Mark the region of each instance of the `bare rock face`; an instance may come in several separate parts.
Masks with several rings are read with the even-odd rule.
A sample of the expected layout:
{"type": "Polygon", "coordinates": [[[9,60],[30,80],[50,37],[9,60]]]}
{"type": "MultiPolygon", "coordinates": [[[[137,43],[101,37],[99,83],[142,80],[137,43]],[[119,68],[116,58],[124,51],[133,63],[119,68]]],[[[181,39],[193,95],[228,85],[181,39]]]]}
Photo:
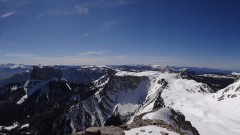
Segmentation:
{"type": "Polygon", "coordinates": [[[122,131],[124,130],[118,127],[112,126],[108,126],[106,127],[91,127],[86,129],[85,132],[81,133],[84,135],[125,135],[124,131],[122,131]]]}
{"type": "Polygon", "coordinates": [[[87,135],[101,135],[100,130],[100,128],[96,127],[91,127],[87,129],[86,128],[85,133],[87,135]]]}
{"type": "Polygon", "coordinates": [[[62,77],[62,73],[60,69],[59,68],[44,66],[43,67],[33,66],[33,70],[32,71],[31,76],[30,78],[34,80],[48,80],[54,78],[61,79],[62,77]]]}
{"type": "MultiPolygon", "coordinates": [[[[199,134],[196,128],[192,126],[192,124],[188,121],[186,120],[184,115],[182,113],[178,112],[177,112],[173,109],[169,108],[168,116],[167,115],[162,117],[170,117],[168,119],[172,121],[173,122],[167,121],[166,121],[159,119],[142,119],[144,115],[149,114],[147,113],[155,112],[156,110],[156,109],[150,112],[147,112],[139,115],[135,117],[132,123],[127,125],[127,129],[137,128],[139,127],[151,125],[155,125],[163,128],[167,128],[170,132],[171,131],[175,132],[181,135],[188,135],[190,134],[195,135],[199,135],[199,134]]],[[[165,114],[167,114],[166,111],[165,114]]]]}

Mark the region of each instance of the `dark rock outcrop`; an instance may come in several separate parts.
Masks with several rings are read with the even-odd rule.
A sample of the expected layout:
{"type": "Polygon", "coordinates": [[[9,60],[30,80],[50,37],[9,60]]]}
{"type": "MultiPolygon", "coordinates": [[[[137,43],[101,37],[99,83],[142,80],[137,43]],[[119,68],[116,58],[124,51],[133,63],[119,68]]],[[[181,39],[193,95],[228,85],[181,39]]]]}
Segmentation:
{"type": "Polygon", "coordinates": [[[178,112],[177,113],[174,109],[168,108],[170,110],[168,115],[162,117],[169,117],[169,119],[173,122],[171,123],[167,122],[160,119],[142,119],[142,117],[149,113],[154,112],[161,109],[161,108],[159,109],[155,109],[152,111],[144,113],[139,115],[134,118],[132,123],[128,125],[127,126],[127,130],[129,129],[141,127],[143,126],[154,125],[164,128],[166,128],[170,131],[172,131],[180,134],[181,135],[187,135],[190,133],[193,135],[199,135],[199,134],[196,128],[192,126],[190,122],[188,121],[186,121],[185,117],[182,113],[178,112]]]}
{"type": "Polygon", "coordinates": [[[125,134],[122,128],[113,126],[108,126],[106,127],[91,127],[86,129],[85,132],[80,133],[83,135],[125,135],[125,134]]]}
{"type": "Polygon", "coordinates": [[[199,135],[199,134],[195,127],[192,126],[190,122],[185,120],[185,116],[179,112],[177,112],[174,110],[169,108],[171,116],[170,117],[171,120],[174,121],[174,124],[158,119],[142,119],[142,117],[148,113],[152,113],[150,112],[144,113],[138,116],[136,116],[131,124],[122,125],[118,126],[112,126],[114,125],[102,127],[93,127],[87,128],[84,132],[80,132],[77,134],[82,135],[125,135],[124,130],[128,130],[141,127],[152,125],[154,125],[158,127],[166,128],[169,132],[170,131],[177,133],[181,135],[188,135],[190,134],[195,135],[199,135]]]}
{"type": "Polygon", "coordinates": [[[91,127],[87,129],[86,128],[85,133],[87,135],[101,135],[100,128],[98,127],[91,127]]]}
{"type": "Polygon", "coordinates": [[[179,129],[183,129],[184,130],[189,131],[194,135],[199,135],[199,134],[196,128],[192,126],[191,122],[187,121],[186,121],[185,117],[182,113],[178,112],[174,111],[176,110],[171,109],[171,112],[173,116],[172,117],[172,118],[178,126],[179,129]]]}
{"type": "Polygon", "coordinates": [[[33,69],[31,75],[31,79],[34,80],[49,80],[53,78],[61,79],[62,77],[62,73],[60,69],[59,68],[44,66],[43,67],[33,66],[33,69]]]}

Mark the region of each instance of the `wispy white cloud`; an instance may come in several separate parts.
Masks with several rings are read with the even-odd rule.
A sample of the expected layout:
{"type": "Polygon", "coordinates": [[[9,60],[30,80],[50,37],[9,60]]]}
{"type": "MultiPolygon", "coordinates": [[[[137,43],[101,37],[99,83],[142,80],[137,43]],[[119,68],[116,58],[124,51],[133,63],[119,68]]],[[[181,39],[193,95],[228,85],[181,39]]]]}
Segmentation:
{"type": "Polygon", "coordinates": [[[160,57],[158,58],[152,59],[149,57],[143,57],[125,56],[118,56],[110,55],[107,55],[103,56],[96,56],[92,57],[82,56],[69,56],[58,58],[49,58],[47,62],[50,62],[44,64],[53,64],[51,63],[60,64],[67,64],[74,65],[78,64],[89,65],[116,65],[121,64],[119,65],[126,64],[166,64],[171,63],[175,61],[175,59],[171,58],[164,58],[160,57]]]}
{"type": "Polygon", "coordinates": [[[88,7],[80,6],[75,6],[74,9],[75,12],[79,14],[88,14],[89,12],[89,8],[88,7]]]}
{"type": "Polygon", "coordinates": [[[82,56],[86,56],[97,55],[101,55],[109,51],[107,50],[99,50],[97,51],[92,51],[80,52],[81,57],[82,56]]]}
{"type": "Polygon", "coordinates": [[[80,6],[84,6],[98,8],[113,8],[120,7],[136,3],[139,0],[91,0],[93,1],[88,1],[84,3],[80,4],[80,6]]]}
{"type": "Polygon", "coordinates": [[[16,57],[27,57],[31,58],[36,57],[36,56],[32,54],[18,53],[6,53],[3,55],[7,56],[16,57]]]}
{"type": "Polygon", "coordinates": [[[119,59],[128,59],[129,57],[130,56],[126,56],[122,55],[123,56],[114,56],[114,58],[119,59]]]}
{"type": "Polygon", "coordinates": [[[6,18],[14,15],[18,15],[18,13],[25,9],[22,8],[32,3],[34,1],[30,0],[0,0],[0,19],[6,18]]]}
{"type": "Polygon", "coordinates": [[[38,56],[32,54],[18,53],[13,53],[3,54],[7,57],[16,58],[20,58],[22,59],[18,61],[21,63],[32,64],[43,64],[52,65],[56,64],[60,65],[64,64],[69,65],[107,65],[128,64],[167,64],[175,62],[177,60],[174,58],[168,57],[148,56],[137,56],[117,55],[109,55],[107,50],[104,50],[100,51],[90,51],[82,52],[78,54],[74,55],[56,57],[38,56]]]}
{"type": "Polygon", "coordinates": [[[15,14],[17,12],[15,11],[10,11],[12,12],[8,12],[0,15],[0,18],[6,18],[11,16],[15,14]]]}
{"type": "Polygon", "coordinates": [[[104,30],[109,30],[115,27],[116,27],[121,24],[125,22],[123,19],[112,19],[114,20],[110,20],[103,23],[103,26],[104,30]]]}
{"type": "Polygon", "coordinates": [[[50,16],[59,15],[57,16],[64,15],[74,15],[72,14],[81,15],[87,15],[89,12],[89,8],[87,7],[81,6],[77,5],[79,6],[71,7],[71,8],[51,9],[45,12],[38,15],[37,14],[37,18],[40,18],[46,16],[50,16]]]}
{"type": "Polygon", "coordinates": [[[156,59],[169,60],[174,60],[177,58],[170,57],[166,57],[152,56],[139,56],[137,57],[133,57],[131,58],[140,59],[156,59]]]}
{"type": "Polygon", "coordinates": [[[102,23],[102,29],[105,30],[110,30],[119,26],[122,24],[129,22],[132,20],[133,20],[137,17],[130,17],[128,18],[116,18],[106,21],[102,23]]]}

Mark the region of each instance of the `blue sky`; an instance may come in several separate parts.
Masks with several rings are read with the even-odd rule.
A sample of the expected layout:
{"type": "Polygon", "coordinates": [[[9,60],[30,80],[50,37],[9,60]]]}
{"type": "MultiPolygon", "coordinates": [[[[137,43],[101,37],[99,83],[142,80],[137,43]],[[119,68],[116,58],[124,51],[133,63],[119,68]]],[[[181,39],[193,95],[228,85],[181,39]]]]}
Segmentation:
{"type": "Polygon", "coordinates": [[[82,65],[89,64],[94,65],[117,64],[154,64],[178,66],[188,66],[207,67],[240,70],[240,64],[239,60],[240,56],[240,0],[0,0],[0,63],[9,63],[7,62],[30,64],[59,64],[82,65]]]}

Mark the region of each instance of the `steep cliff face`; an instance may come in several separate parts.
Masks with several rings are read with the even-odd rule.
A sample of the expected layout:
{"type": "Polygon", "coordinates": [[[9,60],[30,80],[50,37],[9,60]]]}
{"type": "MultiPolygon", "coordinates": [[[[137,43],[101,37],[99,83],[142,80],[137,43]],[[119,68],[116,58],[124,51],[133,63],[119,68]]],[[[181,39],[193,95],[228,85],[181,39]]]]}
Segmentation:
{"type": "MultiPolygon", "coordinates": [[[[54,122],[54,131],[59,134],[76,133],[84,130],[89,127],[96,126],[108,126],[113,125],[117,126],[122,125],[129,123],[134,123],[134,119],[140,115],[147,113],[154,110],[160,109],[164,106],[169,106],[165,102],[169,103],[169,99],[170,98],[166,97],[165,91],[174,92],[178,92],[187,94],[196,93],[202,95],[211,91],[211,89],[204,84],[189,80],[183,79],[178,74],[172,73],[163,73],[155,71],[137,72],[133,72],[119,71],[118,73],[112,76],[104,76],[97,80],[93,82],[92,88],[97,88],[96,93],[82,101],[74,105],[67,111],[59,117],[54,122]],[[69,126],[64,126],[64,124],[57,124],[59,123],[65,123],[65,125],[71,125],[69,126]],[[161,95],[164,93],[165,95],[161,95]],[[190,84],[192,85],[185,85],[190,84]]],[[[180,133],[198,134],[197,130],[188,122],[185,122],[185,116],[170,109],[168,116],[173,115],[171,118],[174,122],[173,129],[180,133]],[[184,130],[179,130],[179,127],[184,130]]],[[[169,96],[172,101],[174,97],[169,96]]],[[[142,121],[144,124],[145,120],[142,121]]]]}
{"type": "Polygon", "coordinates": [[[88,98],[74,105],[68,110],[54,121],[54,126],[53,131],[57,134],[63,134],[74,133],[85,130],[87,128],[93,126],[99,126],[110,125],[114,124],[115,120],[119,120],[119,125],[125,124],[139,107],[145,99],[147,95],[147,83],[149,82],[148,78],[144,77],[128,76],[123,77],[121,76],[105,76],[94,82],[92,88],[98,89],[96,90],[98,91],[88,98]],[[109,120],[117,113],[119,117],[113,121],[109,120]],[[57,124],[59,123],[66,123],[64,124],[57,124]],[[141,95],[139,96],[133,96],[135,95],[141,95]],[[66,124],[71,126],[65,126],[66,124]]]}
{"type": "Polygon", "coordinates": [[[34,80],[49,80],[53,78],[61,79],[62,77],[62,73],[60,69],[55,67],[51,67],[45,66],[41,67],[37,66],[33,66],[33,69],[31,75],[31,79],[34,80]]]}

